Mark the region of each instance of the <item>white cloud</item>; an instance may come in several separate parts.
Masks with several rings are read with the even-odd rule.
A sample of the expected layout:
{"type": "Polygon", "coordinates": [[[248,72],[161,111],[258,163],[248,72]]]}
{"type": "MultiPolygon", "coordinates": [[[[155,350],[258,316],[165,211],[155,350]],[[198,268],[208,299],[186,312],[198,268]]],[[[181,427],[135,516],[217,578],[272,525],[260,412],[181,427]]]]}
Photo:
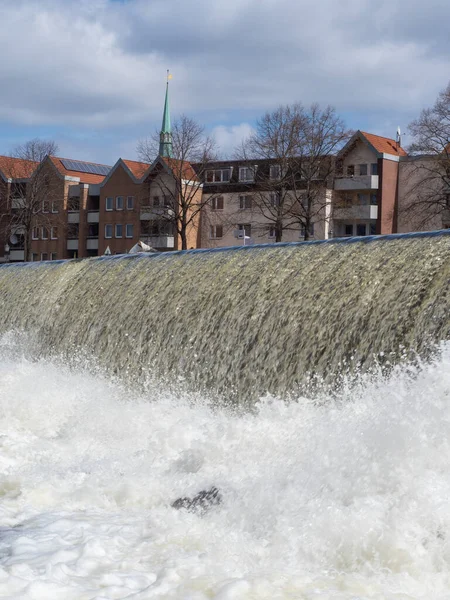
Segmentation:
{"type": "Polygon", "coordinates": [[[333,104],[343,113],[379,114],[380,123],[392,120],[407,123],[424,105],[432,103],[439,90],[446,86],[450,65],[450,43],[447,31],[450,5],[447,0],[429,0],[425,9],[420,0],[380,0],[375,4],[369,0],[323,0],[314,3],[308,0],[128,0],[124,3],[107,0],[83,0],[76,4],[71,0],[2,0],[0,6],[0,79],[2,86],[0,97],[0,121],[10,125],[57,126],[96,132],[118,130],[117,139],[128,140],[141,137],[159,124],[163,99],[165,69],[170,67],[175,76],[171,83],[173,115],[184,112],[213,127],[223,149],[228,152],[250,126],[246,123],[278,104],[297,101],[333,104]],[[237,125],[217,125],[234,121],[237,125]]]}
{"type": "Polygon", "coordinates": [[[241,142],[245,139],[249,137],[253,130],[250,124],[246,123],[240,123],[242,124],[230,126],[220,125],[213,128],[212,132],[211,132],[218,146],[221,156],[231,156],[236,148],[238,148],[241,142]]]}

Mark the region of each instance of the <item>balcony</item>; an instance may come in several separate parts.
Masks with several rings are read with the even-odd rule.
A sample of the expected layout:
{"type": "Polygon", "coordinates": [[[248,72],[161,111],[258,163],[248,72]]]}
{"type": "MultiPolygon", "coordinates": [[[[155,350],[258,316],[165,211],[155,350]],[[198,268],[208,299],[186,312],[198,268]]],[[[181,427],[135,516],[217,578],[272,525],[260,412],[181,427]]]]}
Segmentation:
{"type": "Polygon", "coordinates": [[[141,208],[140,216],[140,220],[158,220],[162,218],[170,218],[174,216],[174,212],[172,208],[168,207],[152,207],[148,206],[141,208]]]}
{"type": "Polygon", "coordinates": [[[358,204],[346,207],[334,207],[333,212],[333,218],[337,220],[376,220],[378,216],[378,206],[369,204],[363,205],[358,204]]]}
{"type": "Polygon", "coordinates": [[[80,218],[79,211],[75,211],[71,212],[68,212],[67,217],[68,223],[78,223],[80,222],[80,218]]]}
{"type": "Polygon", "coordinates": [[[349,191],[354,190],[377,190],[379,185],[379,175],[367,175],[365,176],[359,176],[339,177],[335,178],[334,185],[335,190],[349,191]]]}
{"type": "Polygon", "coordinates": [[[158,249],[174,249],[174,235],[160,235],[158,236],[149,236],[145,242],[153,248],[158,249]]]}
{"type": "Polygon", "coordinates": [[[87,222],[90,223],[99,223],[99,212],[97,211],[89,211],[87,215],[87,222]]]}
{"type": "Polygon", "coordinates": [[[86,244],[86,249],[89,250],[98,250],[98,236],[97,238],[93,238],[87,239],[86,244]]]}
{"type": "Polygon", "coordinates": [[[78,250],[78,246],[79,244],[78,239],[68,239],[67,242],[67,250],[78,250]]]}

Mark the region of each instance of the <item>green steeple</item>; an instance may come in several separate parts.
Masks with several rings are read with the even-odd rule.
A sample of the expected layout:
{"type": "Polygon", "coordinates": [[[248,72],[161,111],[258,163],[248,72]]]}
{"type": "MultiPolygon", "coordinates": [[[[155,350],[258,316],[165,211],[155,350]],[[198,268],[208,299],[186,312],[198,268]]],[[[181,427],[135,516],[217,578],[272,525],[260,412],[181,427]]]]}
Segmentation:
{"type": "Polygon", "coordinates": [[[172,140],[169,103],[169,80],[171,77],[168,70],[167,75],[167,79],[165,100],[164,109],[161,132],[160,133],[160,137],[159,156],[173,158],[172,140]]]}

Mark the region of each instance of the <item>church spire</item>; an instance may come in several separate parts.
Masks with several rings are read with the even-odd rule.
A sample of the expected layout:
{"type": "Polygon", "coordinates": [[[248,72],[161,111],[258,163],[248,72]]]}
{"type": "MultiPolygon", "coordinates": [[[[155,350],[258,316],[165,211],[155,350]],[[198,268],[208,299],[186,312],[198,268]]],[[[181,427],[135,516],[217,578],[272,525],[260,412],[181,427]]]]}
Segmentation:
{"type": "Polygon", "coordinates": [[[172,139],[171,124],[170,120],[169,97],[169,80],[173,77],[167,70],[167,76],[166,91],[164,109],[161,132],[160,133],[160,138],[159,155],[162,157],[166,157],[173,158],[172,139]]]}

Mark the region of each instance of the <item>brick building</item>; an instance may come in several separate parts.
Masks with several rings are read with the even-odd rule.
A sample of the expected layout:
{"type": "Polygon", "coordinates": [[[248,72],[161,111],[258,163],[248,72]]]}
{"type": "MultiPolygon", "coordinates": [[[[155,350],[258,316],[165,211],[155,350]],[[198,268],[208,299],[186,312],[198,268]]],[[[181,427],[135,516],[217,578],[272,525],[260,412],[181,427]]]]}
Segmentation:
{"type": "MultiPolygon", "coordinates": [[[[261,191],[261,177],[264,173],[267,182],[276,181],[280,174],[278,165],[267,160],[223,161],[212,163],[199,176],[198,166],[173,158],[168,89],[167,84],[159,152],[152,164],[120,159],[113,166],[49,156],[41,164],[0,156],[0,261],[45,260],[92,257],[109,252],[113,254],[126,253],[140,240],[159,251],[174,250],[185,248],[229,246],[251,243],[275,243],[276,237],[270,215],[261,210],[261,194],[266,194],[266,207],[276,206],[277,195],[268,189],[261,191]],[[45,182],[42,194],[37,196],[39,210],[35,210],[27,252],[26,229],[16,218],[38,182],[45,182]],[[179,215],[184,210],[186,215],[184,231],[180,224],[179,215]],[[190,203],[182,204],[187,196],[190,203]]],[[[319,206],[310,224],[309,237],[313,240],[444,228],[450,226],[450,210],[437,211],[426,221],[411,210],[417,182],[431,157],[410,157],[401,146],[400,135],[396,140],[364,132],[358,130],[336,157],[331,157],[335,165],[333,177],[320,180],[319,206]]],[[[282,241],[302,241],[305,237],[304,227],[290,223],[283,231],[282,241]]]]}

